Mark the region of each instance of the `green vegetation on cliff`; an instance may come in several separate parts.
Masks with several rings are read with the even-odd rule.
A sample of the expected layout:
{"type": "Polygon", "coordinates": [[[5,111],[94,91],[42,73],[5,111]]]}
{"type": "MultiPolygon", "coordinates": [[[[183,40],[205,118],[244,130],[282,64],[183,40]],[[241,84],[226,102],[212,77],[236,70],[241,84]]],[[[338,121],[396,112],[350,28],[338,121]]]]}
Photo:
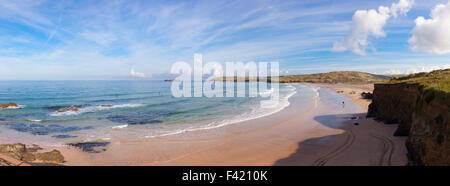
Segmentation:
{"type": "MultiPolygon", "coordinates": [[[[423,72],[395,78],[388,82],[390,84],[406,83],[407,84],[416,84],[420,86],[420,89],[423,93],[423,97],[422,97],[424,101],[429,102],[435,98],[439,99],[448,105],[450,105],[450,69],[446,69],[442,70],[438,70],[427,73],[423,72]]],[[[421,106],[423,103],[419,101],[416,108],[418,112],[421,110],[421,106]]]]}
{"type": "Polygon", "coordinates": [[[387,123],[399,123],[398,127],[394,135],[404,136],[409,135],[406,144],[408,151],[409,165],[450,165],[450,69],[445,70],[438,70],[427,73],[420,73],[403,76],[394,77],[391,81],[379,84],[375,84],[375,88],[373,94],[373,100],[369,107],[368,116],[373,117],[387,123]]]}
{"type": "Polygon", "coordinates": [[[399,77],[395,77],[390,81],[387,83],[393,84],[398,83],[417,84],[422,85],[424,89],[433,89],[440,90],[446,92],[450,92],[450,69],[447,69],[443,70],[438,70],[427,73],[423,72],[399,77]]]}

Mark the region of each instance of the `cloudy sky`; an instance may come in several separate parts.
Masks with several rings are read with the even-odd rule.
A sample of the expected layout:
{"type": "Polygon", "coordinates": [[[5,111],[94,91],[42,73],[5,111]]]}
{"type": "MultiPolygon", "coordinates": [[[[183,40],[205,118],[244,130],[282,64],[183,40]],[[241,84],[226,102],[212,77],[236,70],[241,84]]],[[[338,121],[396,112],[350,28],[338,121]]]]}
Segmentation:
{"type": "Polygon", "coordinates": [[[94,79],[163,78],[170,70],[171,65],[178,61],[192,62],[194,53],[202,53],[204,62],[251,61],[279,61],[282,74],[299,74],[345,70],[355,70],[381,74],[410,73],[450,67],[450,0],[322,0],[268,1],[260,0],[230,1],[211,0],[199,1],[136,1],[107,0],[103,1],[81,0],[0,0],[0,79],[94,79]]]}

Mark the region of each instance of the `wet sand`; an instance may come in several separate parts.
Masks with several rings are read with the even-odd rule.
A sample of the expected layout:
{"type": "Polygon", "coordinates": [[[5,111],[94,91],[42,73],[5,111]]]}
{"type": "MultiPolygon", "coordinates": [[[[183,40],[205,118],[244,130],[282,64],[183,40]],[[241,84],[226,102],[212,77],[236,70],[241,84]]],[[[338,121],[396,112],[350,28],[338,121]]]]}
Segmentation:
{"type": "MultiPolygon", "coordinates": [[[[265,117],[213,129],[189,132],[176,135],[154,138],[144,139],[140,141],[112,141],[107,147],[107,151],[100,153],[87,153],[75,148],[63,147],[58,148],[66,158],[66,165],[315,165],[319,166],[326,165],[406,165],[406,158],[405,137],[392,137],[397,125],[386,125],[364,118],[367,106],[366,100],[362,100],[352,94],[347,98],[332,91],[340,89],[351,90],[356,90],[358,87],[341,85],[317,85],[321,86],[319,99],[309,101],[318,103],[304,111],[299,108],[301,95],[297,94],[290,98],[290,106],[279,112],[265,117]],[[346,101],[345,106],[341,105],[341,99],[346,101]]],[[[358,91],[368,89],[360,86],[358,91]]]]}

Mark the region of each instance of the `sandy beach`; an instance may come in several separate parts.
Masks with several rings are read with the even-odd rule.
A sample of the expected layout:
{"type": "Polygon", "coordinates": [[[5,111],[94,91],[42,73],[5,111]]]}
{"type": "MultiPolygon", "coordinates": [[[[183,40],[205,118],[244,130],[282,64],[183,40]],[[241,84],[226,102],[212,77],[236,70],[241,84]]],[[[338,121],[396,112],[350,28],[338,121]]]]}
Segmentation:
{"type": "Polygon", "coordinates": [[[291,105],[279,112],[271,115],[252,120],[212,129],[188,132],[176,135],[146,139],[139,141],[112,141],[105,152],[99,153],[87,153],[73,147],[62,147],[58,148],[64,156],[66,161],[65,165],[188,165],[256,165],[279,165],[283,166],[298,165],[311,165],[315,166],[338,165],[406,165],[407,161],[404,137],[392,137],[397,125],[386,125],[364,117],[369,102],[358,97],[360,91],[370,91],[370,86],[340,85],[332,85],[316,84],[321,87],[319,100],[309,100],[314,102],[313,106],[305,111],[298,111],[298,105],[303,103],[298,101],[301,95],[297,94],[290,98],[291,105]],[[341,96],[346,102],[345,106],[338,102],[332,96],[341,96]],[[343,91],[346,97],[333,92],[337,90],[343,91]],[[347,94],[351,91],[355,91],[355,94],[347,94]]]}
{"type": "MultiPolygon", "coordinates": [[[[192,131],[179,134],[152,138],[145,138],[138,141],[113,138],[102,153],[88,153],[71,146],[41,146],[44,151],[59,150],[64,157],[65,161],[64,165],[142,165],[149,166],[180,165],[193,166],[200,165],[261,166],[268,165],[283,166],[306,165],[314,166],[339,165],[406,165],[407,161],[405,144],[406,137],[393,137],[392,135],[397,126],[379,123],[365,117],[370,101],[361,98],[360,93],[365,92],[371,92],[374,85],[314,84],[305,84],[311,86],[320,87],[318,96],[306,102],[298,92],[289,99],[290,105],[281,111],[271,115],[212,129],[192,131]],[[305,109],[305,105],[312,105],[305,109]]],[[[11,163],[11,165],[29,165],[1,154],[0,158],[11,163]]]]}
{"type": "Polygon", "coordinates": [[[347,97],[351,98],[352,102],[353,102],[359,105],[367,110],[368,106],[371,102],[371,100],[361,98],[361,93],[366,92],[368,92],[372,93],[375,85],[371,84],[356,85],[348,84],[335,84],[315,83],[304,83],[307,84],[328,88],[336,92],[344,95],[347,97]]]}

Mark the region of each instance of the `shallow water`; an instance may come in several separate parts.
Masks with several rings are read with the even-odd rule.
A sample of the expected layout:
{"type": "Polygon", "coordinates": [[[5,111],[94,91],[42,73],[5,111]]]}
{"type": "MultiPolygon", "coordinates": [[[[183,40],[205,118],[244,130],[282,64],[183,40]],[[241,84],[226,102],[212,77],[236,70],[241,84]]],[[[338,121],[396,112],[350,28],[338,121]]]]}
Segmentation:
{"type": "MultiPolygon", "coordinates": [[[[67,143],[102,139],[106,140],[119,139],[133,139],[150,138],[218,127],[264,116],[277,112],[289,105],[288,98],[297,92],[302,94],[305,100],[310,100],[318,93],[313,87],[302,85],[280,84],[280,104],[273,108],[260,108],[260,101],[269,98],[255,97],[209,98],[205,97],[195,98],[174,98],[170,91],[171,82],[155,81],[0,81],[0,103],[14,102],[20,105],[20,108],[0,109],[0,141],[29,142],[47,145],[58,145],[67,143]],[[71,106],[78,107],[78,111],[57,112],[58,110],[71,106]]],[[[309,106],[310,101],[305,101],[305,108],[309,106]]]]}

